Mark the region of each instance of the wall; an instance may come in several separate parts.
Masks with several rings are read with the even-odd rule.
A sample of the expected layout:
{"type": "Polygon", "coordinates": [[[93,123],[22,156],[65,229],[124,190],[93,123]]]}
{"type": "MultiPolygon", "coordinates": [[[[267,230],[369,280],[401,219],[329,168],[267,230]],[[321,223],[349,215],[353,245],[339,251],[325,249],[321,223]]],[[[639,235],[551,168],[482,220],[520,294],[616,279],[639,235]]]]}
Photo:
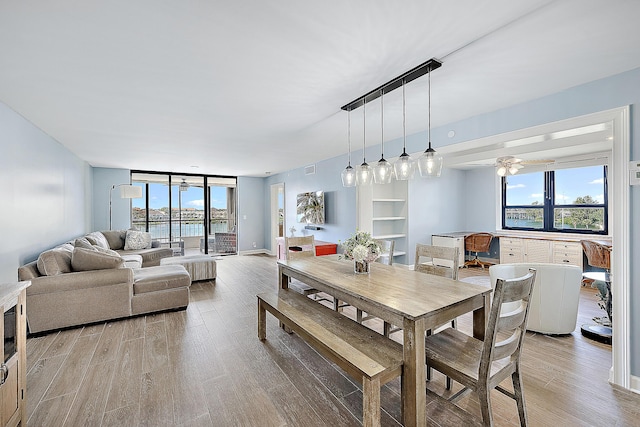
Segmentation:
{"type": "Polygon", "coordinates": [[[0,233],[2,240],[0,247],[0,283],[16,281],[19,266],[36,259],[40,252],[85,233],[90,226],[91,210],[91,167],[38,128],[4,104],[0,102],[0,179],[3,184],[0,188],[0,233]]]}
{"type": "Polygon", "coordinates": [[[126,169],[98,168],[93,168],[93,191],[94,195],[93,202],[93,218],[92,229],[97,231],[102,230],[109,230],[109,198],[111,192],[112,208],[112,229],[116,230],[129,229],[131,225],[130,217],[131,199],[124,199],[120,197],[120,191],[117,187],[113,192],[110,191],[113,185],[124,184],[130,184],[130,171],[126,169]]]}
{"type": "Polygon", "coordinates": [[[265,196],[263,191],[264,185],[264,179],[260,178],[238,177],[238,237],[238,252],[250,251],[264,249],[265,245],[265,224],[270,224],[264,221],[264,210],[268,210],[268,202],[265,201],[265,196]]]}
{"type": "MultiPolygon", "coordinates": [[[[624,106],[631,105],[630,114],[631,160],[640,160],[640,136],[636,130],[640,128],[640,114],[637,108],[640,102],[640,68],[571,88],[561,92],[525,103],[445,125],[432,129],[432,140],[434,148],[512,131],[624,106]],[[451,139],[447,135],[451,129],[456,133],[451,139]]],[[[410,185],[409,203],[410,207],[409,222],[410,235],[415,233],[416,237],[410,236],[409,245],[428,240],[427,234],[436,231],[446,232],[458,229],[495,230],[495,205],[497,197],[492,168],[483,170],[450,173],[445,170],[440,180],[434,183],[426,183],[417,180],[410,185]],[[438,195],[440,199],[438,206],[431,199],[426,199],[429,194],[438,195]]],[[[268,194],[270,183],[285,182],[287,194],[287,229],[295,219],[292,208],[295,204],[295,192],[318,189],[328,189],[334,193],[332,197],[336,205],[327,208],[340,212],[330,229],[320,234],[319,239],[336,241],[347,237],[355,227],[355,192],[353,188],[341,188],[339,173],[348,161],[345,155],[317,163],[322,166],[315,178],[304,176],[301,169],[279,174],[265,180],[264,192],[268,194]]],[[[630,208],[628,214],[631,219],[630,256],[631,370],[632,375],[640,376],[640,309],[640,265],[632,260],[640,260],[640,223],[635,219],[640,218],[640,186],[630,187],[630,208]]],[[[407,153],[416,153],[424,150],[425,133],[408,136],[407,153]]],[[[385,152],[394,153],[399,152],[399,141],[385,142],[385,152]]],[[[361,151],[352,153],[355,160],[361,158],[361,151]]],[[[368,147],[373,153],[380,148],[368,147]]],[[[268,211],[268,196],[264,210],[268,211]]],[[[268,225],[268,215],[264,222],[268,225]]]]}

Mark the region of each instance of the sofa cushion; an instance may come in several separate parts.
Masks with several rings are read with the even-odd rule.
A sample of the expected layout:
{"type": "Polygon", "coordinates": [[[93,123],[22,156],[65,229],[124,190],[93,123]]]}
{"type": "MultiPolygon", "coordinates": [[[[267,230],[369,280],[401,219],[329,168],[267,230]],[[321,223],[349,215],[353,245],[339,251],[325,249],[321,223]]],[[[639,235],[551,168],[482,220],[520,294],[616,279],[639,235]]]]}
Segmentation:
{"type": "Polygon", "coordinates": [[[124,254],[120,256],[123,258],[123,259],[125,263],[124,267],[129,268],[142,268],[143,261],[142,256],[135,254],[124,254]]]}
{"type": "Polygon", "coordinates": [[[124,250],[138,250],[142,249],[151,248],[152,243],[150,233],[140,231],[132,230],[127,230],[125,240],[124,250]]]}
{"type": "Polygon", "coordinates": [[[65,273],[68,273],[72,271],[71,261],[73,248],[73,245],[67,243],[55,248],[42,252],[38,258],[37,263],[38,270],[42,275],[53,276],[65,273]]]}
{"type": "Polygon", "coordinates": [[[100,231],[105,237],[109,245],[109,248],[113,250],[119,250],[124,248],[126,235],[126,230],[111,230],[107,231],[100,231]]]}
{"type": "Polygon", "coordinates": [[[189,287],[191,283],[191,279],[189,274],[183,266],[179,265],[168,265],[166,266],[155,266],[138,269],[134,269],[134,280],[133,291],[134,295],[144,294],[144,293],[161,291],[183,287],[189,287]]]}
{"type": "Polygon", "coordinates": [[[94,250],[98,252],[114,256],[120,256],[120,255],[117,251],[109,249],[105,249],[99,246],[95,245],[91,248],[94,250]]]}
{"type": "Polygon", "coordinates": [[[88,234],[84,236],[92,245],[99,246],[105,249],[110,249],[109,243],[108,242],[105,236],[100,232],[96,231],[88,234]]]}
{"type": "Polygon", "coordinates": [[[81,248],[75,248],[73,251],[71,261],[71,265],[74,271],[81,271],[98,270],[118,268],[124,266],[124,261],[118,254],[116,256],[94,250],[81,248]]]}

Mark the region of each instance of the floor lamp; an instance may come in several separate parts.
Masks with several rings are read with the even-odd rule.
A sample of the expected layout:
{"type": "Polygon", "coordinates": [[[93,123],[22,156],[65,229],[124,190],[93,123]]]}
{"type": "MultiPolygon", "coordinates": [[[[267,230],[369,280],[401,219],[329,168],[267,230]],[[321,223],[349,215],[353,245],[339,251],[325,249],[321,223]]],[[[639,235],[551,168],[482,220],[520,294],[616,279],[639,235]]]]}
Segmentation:
{"type": "Polygon", "coordinates": [[[113,192],[116,188],[120,188],[120,198],[130,199],[142,197],[142,188],[138,186],[134,186],[129,184],[118,184],[111,186],[109,194],[109,230],[113,229],[112,228],[112,196],[113,192]]]}

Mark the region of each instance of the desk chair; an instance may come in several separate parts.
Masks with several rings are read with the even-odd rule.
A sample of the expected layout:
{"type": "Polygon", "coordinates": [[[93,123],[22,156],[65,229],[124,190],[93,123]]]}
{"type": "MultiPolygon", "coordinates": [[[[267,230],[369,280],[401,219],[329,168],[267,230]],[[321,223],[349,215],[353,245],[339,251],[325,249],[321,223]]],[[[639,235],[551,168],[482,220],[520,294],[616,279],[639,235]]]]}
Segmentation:
{"type": "Polygon", "coordinates": [[[526,332],[526,327],[536,271],[530,268],[528,275],[513,279],[497,279],[491,308],[483,342],[454,329],[449,328],[425,338],[425,351],[428,368],[432,368],[461,383],[465,388],[452,396],[447,400],[454,402],[470,391],[477,393],[481,408],[482,418],[484,426],[494,426],[491,407],[491,390],[495,388],[516,401],[521,426],[527,426],[527,419],[520,366],[521,349],[526,332]],[[501,314],[502,304],[518,301],[518,309],[501,314]],[[513,392],[503,388],[499,384],[510,376],[513,384],[513,392]]]}
{"type": "MultiPolygon", "coordinates": [[[[390,240],[376,239],[376,243],[381,247],[381,253],[385,256],[381,256],[375,261],[388,265],[392,265],[394,252],[395,242],[394,240],[390,240]]],[[[376,318],[376,316],[366,315],[368,316],[363,316],[363,311],[359,309],[356,309],[356,321],[359,323],[376,318]]],[[[385,330],[385,336],[389,337],[390,325],[385,321],[384,332],[385,330]]]]}
{"type": "Polygon", "coordinates": [[[475,258],[464,262],[464,267],[475,266],[480,266],[484,269],[487,266],[494,265],[491,263],[485,262],[478,260],[478,252],[489,252],[492,239],[493,239],[493,235],[489,233],[475,233],[465,237],[465,250],[469,252],[469,257],[471,257],[473,251],[475,254],[475,258]]]}
{"type": "Polygon", "coordinates": [[[611,247],[595,241],[586,240],[582,240],[581,243],[589,265],[596,268],[604,269],[604,271],[589,271],[583,273],[583,281],[587,281],[592,283],[596,281],[604,283],[604,288],[599,288],[601,299],[599,306],[606,311],[606,317],[593,318],[597,324],[586,324],[581,326],[581,332],[584,336],[604,343],[611,344],[612,330],[612,313],[611,290],[610,257],[611,247]]]}

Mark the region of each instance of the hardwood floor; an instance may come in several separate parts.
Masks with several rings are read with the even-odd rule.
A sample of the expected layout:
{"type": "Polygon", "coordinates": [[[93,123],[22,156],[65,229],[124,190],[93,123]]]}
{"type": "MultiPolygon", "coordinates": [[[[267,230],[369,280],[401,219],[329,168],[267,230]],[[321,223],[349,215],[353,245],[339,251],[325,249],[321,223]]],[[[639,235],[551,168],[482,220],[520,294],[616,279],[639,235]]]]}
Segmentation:
{"type": "MultiPolygon", "coordinates": [[[[257,337],[257,311],[256,294],[276,287],[276,263],[272,256],[228,256],[217,262],[218,280],[193,283],[190,304],[186,311],[163,313],[58,332],[27,339],[27,400],[29,426],[345,426],[360,425],[362,395],[359,386],[294,335],[283,333],[272,316],[267,316],[267,341],[261,343],[257,337]]],[[[523,362],[525,396],[530,426],[640,426],[640,396],[612,387],[607,381],[611,359],[611,347],[581,337],[579,326],[602,314],[596,303],[596,291],[582,288],[578,329],[571,336],[552,337],[528,332],[524,345],[523,362]]],[[[400,384],[397,379],[382,388],[382,423],[386,426],[400,425],[400,384]]],[[[430,397],[427,409],[432,426],[468,425],[470,419],[458,411],[449,411],[430,397]]],[[[496,426],[519,425],[514,401],[496,392],[492,396],[496,426]]],[[[480,414],[477,402],[466,396],[458,405],[473,414],[480,414]]],[[[442,394],[444,388],[444,377],[436,373],[428,388],[442,394]]],[[[459,319],[458,328],[471,333],[471,317],[467,315],[459,319]]],[[[482,269],[461,269],[461,277],[482,275],[482,269]]],[[[382,332],[382,322],[376,319],[367,324],[382,332]]],[[[346,307],[343,312],[355,319],[355,308],[346,307]]]]}

